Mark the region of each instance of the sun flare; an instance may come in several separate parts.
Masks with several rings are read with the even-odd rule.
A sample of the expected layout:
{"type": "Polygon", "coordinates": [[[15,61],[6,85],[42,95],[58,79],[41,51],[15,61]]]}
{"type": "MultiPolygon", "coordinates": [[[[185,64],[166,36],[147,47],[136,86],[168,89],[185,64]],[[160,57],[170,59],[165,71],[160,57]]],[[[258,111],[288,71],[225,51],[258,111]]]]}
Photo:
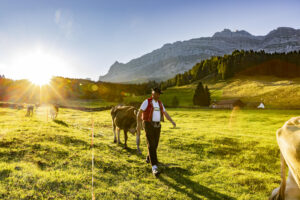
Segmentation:
{"type": "Polygon", "coordinates": [[[20,74],[23,78],[27,79],[33,83],[34,84],[41,86],[49,83],[53,75],[54,76],[60,74],[62,71],[66,69],[67,65],[64,60],[60,57],[52,53],[47,52],[41,49],[37,49],[35,50],[30,52],[26,52],[15,57],[13,66],[17,67],[20,74]]]}

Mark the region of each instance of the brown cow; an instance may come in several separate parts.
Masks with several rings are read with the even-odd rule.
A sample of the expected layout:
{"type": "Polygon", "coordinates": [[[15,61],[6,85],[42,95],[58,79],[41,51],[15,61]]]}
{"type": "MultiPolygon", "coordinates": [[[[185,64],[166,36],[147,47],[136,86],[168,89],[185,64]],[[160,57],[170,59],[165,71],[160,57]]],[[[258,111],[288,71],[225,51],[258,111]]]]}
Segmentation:
{"type": "Polygon", "coordinates": [[[269,199],[272,200],[300,200],[300,117],[294,117],[287,121],[282,128],[279,129],[276,134],[278,144],[280,149],[281,155],[281,184],[279,188],[274,189],[269,199]],[[285,169],[287,165],[289,170],[288,174],[288,178],[286,182],[286,173],[285,169]]]}
{"type": "MultiPolygon", "coordinates": [[[[128,131],[132,133],[133,135],[136,131],[137,121],[137,110],[135,107],[131,106],[116,106],[111,109],[112,123],[113,130],[114,136],[114,142],[120,144],[120,130],[123,129],[124,133],[125,142],[124,144],[124,148],[127,148],[127,137],[128,139],[127,133],[128,131]],[[116,135],[116,130],[117,132],[117,138],[116,135]]],[[[140,154],[140,147],[139,149],[140,139],[140,133],[136,133],[136,138],[137,150],[140,154]]]]}

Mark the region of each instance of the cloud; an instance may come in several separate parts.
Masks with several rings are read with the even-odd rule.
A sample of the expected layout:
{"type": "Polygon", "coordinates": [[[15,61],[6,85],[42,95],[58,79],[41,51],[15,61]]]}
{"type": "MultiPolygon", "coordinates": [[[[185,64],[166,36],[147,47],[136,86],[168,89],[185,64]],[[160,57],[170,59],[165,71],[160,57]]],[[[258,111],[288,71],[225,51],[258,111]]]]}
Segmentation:
{"type": "Polygon", "coordinates": [[[73,35],[74,30],[73,23],[73,16],[71,12],[69,11],[63,11],[60,9],[59,9],[55,11],[54,16],[54,21],[55,23],[63,33],[67,39],[71,39],[73,35]]]}

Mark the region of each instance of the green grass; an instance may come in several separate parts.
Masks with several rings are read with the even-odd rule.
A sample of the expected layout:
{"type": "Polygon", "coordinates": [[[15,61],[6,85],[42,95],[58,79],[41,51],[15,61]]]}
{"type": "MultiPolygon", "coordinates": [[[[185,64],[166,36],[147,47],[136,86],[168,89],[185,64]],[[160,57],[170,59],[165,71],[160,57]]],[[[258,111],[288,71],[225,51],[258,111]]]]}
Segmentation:
{"type": "MultiPolygon", "coordinates": [[[[175,95],[179,99],[180,103],[180,106],[184,106],[188,107],[193,106],[193,101],[192,101],[194,90],[196,86],[194,88],[194,85],[186,85],[188,86],[174,87],[168,88],[167,90],[163,91],[163,93],[164,94],[160,95],[160,99],[163,103],[163,104],[167,106],[171,106],[172,105],[172,101],[175,95]]],[[[151,96],[151,94],[147,95],[141,96],[133,96],[125,97],[124,99],[124,103],[136,102],[140,102],[142,103],[146,98],[150,98],[151,96]]]]}
{"type": "MultiPolygon", "coordinates": [[[[282,79],[274,77],[251,77],[239,76],[228,80],[219,82],[203,81],[203,85],[207,85],[211,93],[211,100],[232,99],[241,99],[246,104],[257,103],[264,102],[266,108],[275,108],[280,109],[284,108],[295,109],[300,109],[300,79],[282,79]]],[[[170,106],[173,98],[175,95],[179,100],[179,106],[185,107],[189,107],[193,106],[193,99],[194,91],[198,83],[193,83],[185,86],[177,86],[166,89],[160,98],[164,104],[170,106]]],[[[148,96],[134,97],[129,97],[125,98],[125,102],[136,101],[142,102],[146,98],[150,97],[150,93],[148,96]]]]}
{"type": "MultiPolygon", "coordinates": [[[[58,117],[56,121],[49,120],[42,109],[31,118],[25,117],[25,110],[19,110],[0,108],[0,199],[91,199],[91,182],[92,178],[91,165],[91,123],[93,117],[95,124],[95,150],[94,191],[97,199],[221,199],[266,199],[272,190],[280,184],[280,169],[279,150],[276,142],[275,131],[287,120],[291,117],[300,115],[300,110],[236,110],[232,111],[224,110],[168,109],[170,114],[176,122],[178,127],[174,130],[169,122],[163,123],[160,142],[158,150],[158,160],[163,163],[161,167],[162,173],[158,179],[152,177],[150,165],[145,163],[146,149],[145,136],[143,132],[141,145],[142,155],[137,155],[134,136],[129,135],[128,150],[123,149],[123,145],[114,145],[109,111],[90,113],[66,109],[60,109],[58,117]]],[[[123,133],[120,140],[123,141],[123,133]]]]}
{"type": "MultiPolygon", "coordinates": [[[[180,106],[187,107],[189,107],[194,106],[192,101],[195,88],[196,88],[196,84],[192,84],[190,85],[178,87],[171,87],[164,91],[162,95],[160,95],[160,99],[163,103],[163,104],[167,106],[171,106],[172,105],[172,101],[175,95],[179,100],[180,106]]],[[[124,98],[124,103],[137,102],[138,102],[142,103],[146,98],[150,98],[151,96],[151,94],[147,95],[139,96],[129,96],[124,98]]]]}
{"type": "Polygon", "coordinates": [[[78,99],[78,100],[73,99],[75,100],[68,99],[70,100],[59,100],[55,102],[59,104],[60,105],[76,107],[81,107],[92,108],[101,107],[110,106],[114,104],[115,103],[108,102],[102,99],[98,99],[82,100],[78,99]]]}

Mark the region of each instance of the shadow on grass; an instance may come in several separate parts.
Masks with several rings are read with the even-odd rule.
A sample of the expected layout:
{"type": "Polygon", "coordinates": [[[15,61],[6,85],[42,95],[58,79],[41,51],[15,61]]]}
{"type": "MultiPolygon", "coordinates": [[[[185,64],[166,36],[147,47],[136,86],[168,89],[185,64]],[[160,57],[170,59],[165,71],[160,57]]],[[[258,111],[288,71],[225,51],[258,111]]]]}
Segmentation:
{"type": "Polygon", "coordinates": [[[127,146],[126,148],[123,147],[124,150],[133,155],[135,155],[139,157],[140,158],[144,158],[144,155],[143,157],[142,152],[140,153],[138,152],[136,146],[135,148],[131,148],[127,146]]]}
{"type": "Polygon", "coordinates": [[[69,127],[69,125],[63,121],[61,120],[55,120],[57,119],[53,120],[53,122],[55,122],[57,124],[67,127],[69,127]]]}
{"type": "Polygon", "coordinates": [[[4,180],[9,177],[12,172],[12,170],[8,169],[4,169],[0,171],[0,179],[1,181],[4,180]]]}
{"type": "Polygon", "coordinates": [[[74,137],[75,136],[61,135],[56,135],[53,137],[51,137],[47,140],[52,141],[57,142],[57,143],[69,146],[69,145],[76,146],[83,146],[87,148],[91,147],[90,146],[90,143],[82,139],[74,137]]]}
{"type": "Polygon", "coordinates": [[[13,162],[22,160],[26,154],[28,152],[25,150],[15,149],[9,150],[11,149],[6,149],[2,151],[0,151],[0,160],[7,163],[9,162],[13,162]]]}
{"type": "Polygon", "coordinates": [[[184,177],[184,175],[191,175],[191,174],[188,170],[180,168],[181,167],[176,167],[168,168],[168,167],[163,170],[163,174],[158,178],[167,185],[173,188],[177,191],[187,195],[188,196],[192,199],[202,199],[196,195],[200,195],[212,200],[235,200],[235,198],[226,195],[221,193],[219,193],[211,189],[189,179],[184,177]],[[164,175],[165,175],[173,179],[176,183],[176,184],[172,183],[165,178],[164,179],[164,175]],[[188,190],[183,188],[182,186],[184,186],[192,190],[192,192],[188,191],[188,190]]]}
{"type": "MultiPolygon", "coordinates": [[[[116,150],[119,151],[118,149],[120,149],[117,147],[122,147],[122,151],[126,151],[131,154],[134,155],[135,155],[141,158],[145,158],[146,157],[141,154],[143,153],[141,149],[140,150],[141,152],[139,153],[137,149],[137,146],[136,145],[132,146],[134,148],[129,147],[127,142],[127,146],[125,149],[125,145],[124,143],[120,141],[120,144],[118,144],[115,142],[114,141],[112,146],[110,146],[110,145],[108,146],[111,150],[116,151],[116,150]],[[115,144],[115,147],[112,147],[114,146],[115,144]]],[[[96,147],[99,146],[95,144],[94,146],[96,147]]],[[[147,154],[147,151],[146,152],[147,154]]]]}

